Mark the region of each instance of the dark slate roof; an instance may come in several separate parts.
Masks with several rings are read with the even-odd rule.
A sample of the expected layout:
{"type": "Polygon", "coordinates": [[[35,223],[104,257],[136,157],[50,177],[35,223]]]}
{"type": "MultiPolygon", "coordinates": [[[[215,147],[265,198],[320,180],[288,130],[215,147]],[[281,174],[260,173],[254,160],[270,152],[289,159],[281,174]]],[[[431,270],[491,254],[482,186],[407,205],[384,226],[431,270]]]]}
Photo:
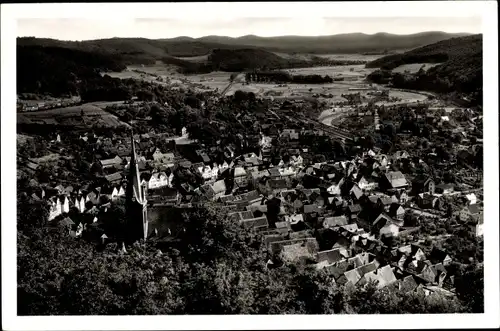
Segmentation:
{"type": "Polygon", "coordinates": [[[353,205],[349,205],[348,208],[351,213],[357,213],[361,211],[361,206],[359,204],[355,204],[353,205]]]}
{"type": "Polygon", "coordinates": [[[317,205],[313,204],[309,205],[304,205],[304,213],[306,214],[315,213],[319,212],[319,209],[317,205]]]}
{"type": "Polygon", "coordinates": [[[119,181],[122,179],[122,174],[120,172],[116,172],[118,173],[115,173],[105,176],[105,179],[110,182],[119,181]]]}
{"type": "Polygon", "coordinates": [[[479,213],[479,209],[477,205],[475,204],[471,205],[469,205],[468,208],[471,214],[477,214],[479,213]]]}
{"type": "Polygon", "coordinates": [[[317,262],[328,261],[329,265],[330,264],[341,261],[347,257],[341,253],[341,249],[337,248],[334,249],[325,251],[321,251],[317,253],[317,262]]]}
{"type": "Polygon", "coordinates": [[[268,221],[266,216],[261,216],[263,217],[259,217],[250,219],[245,219],[241,221],[241,224],[245,227],[262,228],[266,228],[269,226],[268,221]]]}

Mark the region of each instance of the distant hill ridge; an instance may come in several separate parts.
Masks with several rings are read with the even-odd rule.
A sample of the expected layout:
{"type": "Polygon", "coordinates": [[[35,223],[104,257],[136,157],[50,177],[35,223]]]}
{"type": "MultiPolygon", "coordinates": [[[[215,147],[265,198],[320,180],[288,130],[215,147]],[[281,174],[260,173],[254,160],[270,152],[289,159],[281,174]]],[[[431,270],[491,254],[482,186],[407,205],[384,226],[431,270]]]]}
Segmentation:
{"type": "Polygon", "coordinates": [[[214,49],[261,48],[271,51],[275,51],[291,53],[304,53],[323,54],[346,53],[379,52],[411,49],[443,40],[470,34],[463,33],[423,32],[409,35],[400,35],[385,33],[368,34],[360,33],[353,33],[322,36],[288,36],[264,37],[249,35],[234,38],[223,36],[207,36],[199,38],[193,38],[184,36],[167,39],[123,38],[115,38],[83,41],[79,42],[27,37],[17,38],[18,45],[33,45],[56,46],[82,49],[107,51],[117,53],[124,53],[129,52],[141,54],[144,59],[150,59],[159,56],[172,56],[181,57],[207,55],[214,49]]]}

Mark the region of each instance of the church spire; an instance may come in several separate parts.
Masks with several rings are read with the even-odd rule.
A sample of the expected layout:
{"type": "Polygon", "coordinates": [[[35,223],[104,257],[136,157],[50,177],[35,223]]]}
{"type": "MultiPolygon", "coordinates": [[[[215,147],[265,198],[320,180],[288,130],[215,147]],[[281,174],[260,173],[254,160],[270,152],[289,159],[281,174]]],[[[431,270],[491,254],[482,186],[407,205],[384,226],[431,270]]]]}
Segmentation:
{"type": "Polygon", "coordinates": [[[126,202],[128,216],[132,226],[140,219],[142,226],[143,238],[146,239],[148,230],[147,211],[147,204],[146,195],[141,185],[141,181],[138,162],[133,135],[133,131],[131,129],[131,156],[127,181],[126,202]]]}

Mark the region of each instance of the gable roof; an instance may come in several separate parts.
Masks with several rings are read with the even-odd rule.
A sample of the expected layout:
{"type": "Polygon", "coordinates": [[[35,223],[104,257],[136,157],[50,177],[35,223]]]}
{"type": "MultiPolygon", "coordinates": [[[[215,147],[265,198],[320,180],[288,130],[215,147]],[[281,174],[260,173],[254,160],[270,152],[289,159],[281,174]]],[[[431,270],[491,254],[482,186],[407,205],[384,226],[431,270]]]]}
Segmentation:
{"type": "Polygon", "coordinates": [[[379,269],[369,272],[364,275],[364,278],[367,282],[372,280],[376,282],[377,282],[377,286],[378,288],[382,288],[388,285],[397,281],[397,280],[392,269],[389,265],[387,265],[379,269]]]}
{"type": "Polygon", "coordinates": [[[226,186],[224,180],[218,180],[220,181],[216,181],[213,185],[210,186],[214,192],[216,194],[225,193],[226,189],[226,186]]]}
{"type": "Polygon", "coordinates": [[[234,221],[240,221],[254,218],[253,215],[254,214],[250,211],[241,211],[239,212],[232,212],[228,214],[229,219],[230,219],[234,221]]]}
{"type": "Polygon", "coordinates": [[[323,227],[327,228],[334,227],[343,226],[348,224],[347,219],[346,217],[342,215],[343,216],[331,217],[326,217],[323,222],[323,227]]]}
{"type": "Polygon", "coordinates": [[[244,219],[240,221],[243,226],[246,227],[262,228],[270,226],[269,225],[269,224],[266,216],[262,216],[260,217],[248,219],[244,219]]]}
{"type": "Polygon", "coordinates": [[[304,214],[318,213],[319,211],[319,209],[317,205],[315,204],[312,204],[308,205],[304,205],[304,214]]]}
{"type": "Polygon", "coordinates": [[[397,216],[398,211],[401,212],[400,208],[401,208],[403,213],[404,213],[404,209],[400,204],[396,203],[392,203],[389,210],[389,215],[393,217],[396,216],[397,216]]]}
{"type": "Polygon", "coordinates": [[[361,206],[358,204],[352,204],[354,205],[349,205],[348,208],[351,214],[352,213],[357,213],[361,211],[361,206]]]}
{"type": "Polygon", "coordinates": [[[477,204],[471,204],[473,205],[469,205],[468,208],[469,212],[474,215],[479,213],[479,209],[477,204]]]}
{"type": "Polygon", "coordinates": [[[384,176],[391,185],[393,188],[397,188],[407,186],[408,184],[406,179],[404,175],[399,171],[393,171],[391,172],[385,173],[384,176]]]}
{"type": "Polygon", "coordinates": [[[316,254],[316,258],[318,262],[326,261],[330,264],[343,260],[348,256],[346,250],[342,248],[337,248],[333,249],[324,251],[321,251],[316,254]]]}
{"type": "Polygon", "coordinates": [[[392,223],[393,220],[392,219],[389,215],[384,212],[381,212],[378,217],[373,221],[373,225],[374,225],[380,222],[380,221],[385,219],[386,221],[386,222],[383,226],[389,223],[392,223]]]}
{"type": "Polygon", "coordinates": [[[118,172],[105,176],[105,178],[108,182],[112,182],[119,181],[122,179],[122,174],[121,172],[118,172]]]}

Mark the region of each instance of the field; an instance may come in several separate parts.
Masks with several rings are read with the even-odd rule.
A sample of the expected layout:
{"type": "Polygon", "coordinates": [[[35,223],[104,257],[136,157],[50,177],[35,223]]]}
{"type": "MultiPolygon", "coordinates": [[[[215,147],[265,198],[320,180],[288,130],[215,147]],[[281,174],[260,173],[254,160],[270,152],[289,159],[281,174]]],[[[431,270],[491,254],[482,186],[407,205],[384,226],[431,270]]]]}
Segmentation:
{"type": "Polygon", "coordinates": [[[117,117],[106,112],[100,108],[86,103],[85,105],[69,107],[48,110],[20,113],[17,114],[17,120],[18,124],[44,124],[70,126],[85,128],[94,125],[108,127],[118,127],[116,126],[127,125],[117,119],[117,117]]]}
{"type": "MultiPolygon", "coordinates": [[[[315,74],[323,76],[327,75],[333,78],[341,78],[345,80],[327,84],[286,84],[282,85],[265,83],[257,83],[245,84],[239,79],[227,90],[226,95],[232,95],[238,90],[252,92],[261,97],[270,96],[274,98],[292,98],[315,97],[331,103],[347,101],[340,95],[352,93],[360,93],[365,104],[371,98],[368,93],[380,87],[372,86],[365,82],[365,77],[374,70],[361,65],[346,65],[340,66],[298,68],[286,70],[293,75],[311,75],[315,74]]],[[[228,86],[231,73],[227,72],[214,72],[206,74],[184,75],[177,72],[174,67],[160,64],[154,65],[129,67],[127,71],[109,74],[115,77],[126,78],[131,77],[155,82],[158,75],[162,78],[162,82],[156,83],[183,88],[193,88],[197,90],[215,90],[222,91],[228,86]],[[133,70],[142,71],[139,73],[133,70]]],[[[420,93],[391,90],[390,96],[403,99],[394,103],[423,101],[427,97],[420,93]]],[[[342,60],[372,60],[381,56],[375,55],[334,54],[321,56],[342,60]]],[[[288,55],[296,57],[300,55],[288,55]]],[[[310,56],[305,53],[305,57],[310,56]]]]}
{"type": "Polygon", "coordinates": [[[394,69],[393,68],[393,72],[402,73],[406,72],[411,73],[415,73],[419,71],[422,66],[424,66],[424,70],[426,71],[432,67],[437,65],[440,63],[417,63],[413,64],[410,64],[402,65],[394,69]]]}

